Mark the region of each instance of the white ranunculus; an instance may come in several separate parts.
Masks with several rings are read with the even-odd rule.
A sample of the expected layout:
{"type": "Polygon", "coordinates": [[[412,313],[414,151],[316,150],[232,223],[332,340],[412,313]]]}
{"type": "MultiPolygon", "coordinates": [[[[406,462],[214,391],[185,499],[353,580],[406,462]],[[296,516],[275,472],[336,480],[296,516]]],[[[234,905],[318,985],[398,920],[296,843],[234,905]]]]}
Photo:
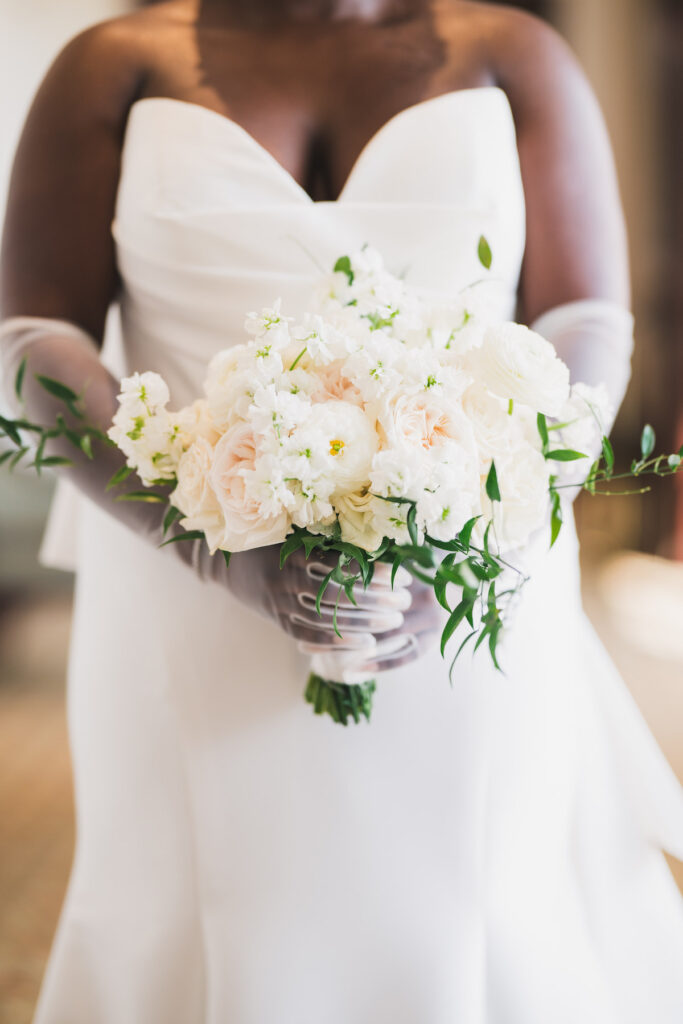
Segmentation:
{"type": "Polygon", "coordinates": [[[506,401],[519,401],[536,411],[552,416],[557,415],[569,394],[569,370],[558,357],[553,346],[539,334],[520,324],[508,322],[490,326],[486,329],[481,347],[476,351],[474,363],[477,378],[494,394],[506,401]]]}
{"type": "Polygon", "coordinates": [[[524,443],[494,460],[502,502],[491,503],[483,487],[481,498],[483,517],[477,525],[476,535],[480,540],[487,522],[493,518],[495,533],[490,540],[494,549],[497,542],[501,553],[526,544],[533,532],[543,525],[548,516],[549,502],[548,488],[550,472],[549,465],[542,454],[529,444],[524,443]]]}
{"type": "Polygon", "coordinates": [[[327,483],[323,490],[326,494],[351,492],[359,489],[368,482],[373,458],[378,446],[378,438],[374,423],[361,408],[343,401],[332,400],[312,406],[305,420],[292,436],[292,444],[297,444],[300,450],[311,451],[321,470],[321,475],[327,483]]]}
{"type": "Polygon", "coordinates": [[[213,461],[213,447],[204,437],[199,437],[181,457],[177,469],[177,485],[170,497],[171,503],[183,513],[182,526],[189,530],[202,530],[205,534],[208,545],[212,553],[218,548],[225,532],[225,520],[210,481],[210,473],[213,461]]]}
{"type": "Polygon", "coordinates": [[[604,383],[595,388],[578,382],[572,386],[570,397],[559,412],[557,419],[562,426],[560,431],[563,447],[594,455],[600,450],[601,440],[613,416],[613,407],[604,383]]]}

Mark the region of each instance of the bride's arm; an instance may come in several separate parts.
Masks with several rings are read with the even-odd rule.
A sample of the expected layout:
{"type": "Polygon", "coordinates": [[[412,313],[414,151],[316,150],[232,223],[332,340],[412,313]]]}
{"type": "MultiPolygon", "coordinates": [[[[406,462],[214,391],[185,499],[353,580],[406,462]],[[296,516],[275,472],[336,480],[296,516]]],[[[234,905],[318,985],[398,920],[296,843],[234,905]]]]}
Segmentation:
{"type": "MultiPolygon", "coordinates": [[[[98,354],[108,308],[119,287],[110,225],[114,215],[122,142],[128,110],[142,83],[138,38],[121,18],[85,31],[66,46],[49,70],[30,109],[18,147],[12,173],[3,235],[0,286],[0,351],[6,399],[12,400],[12,381],[24,357],[28,360],[22,393],[28,418],[50,427],[65,408],[36,382],[36,373],[58,379],[83,396],[86,421],[106,430],[116,409],[119,384],[100,362],[98,354]]],[[[268,549],[236,555],[227,571],[222,557],[212,558],[203,542],[173,544],[164,549],[165,557],[183,560],[203,578],[215,580],[301,641],[339,645],[327,610],[322,619],[308,613],[298,601],[301,591],[316,591],[302,556],[293,556],[281,573],[276,550],[268,549]]],[[[94,461],[56,439],[50,454],[66,455],[74,465],[60,469],[89,497],[141,537],[156,545],[162,538],[160,505],[114,500],[105,485],[124,460],[118,451],[97,443],[94,461]]],[[[395,628],[411,601],[408,589],[399,587],[395,595],[380,577],[359,600],[360,610],[341,608],[340,627],[355,627],[356,642],[369,643],[371,635],[395,628]]],[[[140,481],[131,476],[117,491],[140,489],[140,481]]]]}
{"type": "Polygon", "coordinates": [[[602,113],[591,88],[571,51],[555,32],[539,20],[520,12],[506,12],[495,44],[494,62],[498,79],[509,96],[515,119],[527,210],[527,242],[520,286],[523,319],[551,340],[570,369],[572,380],[594,385],[605,382],[616,416],[629,380],[633,336],[626,231],[611,146],[602,113]]]}

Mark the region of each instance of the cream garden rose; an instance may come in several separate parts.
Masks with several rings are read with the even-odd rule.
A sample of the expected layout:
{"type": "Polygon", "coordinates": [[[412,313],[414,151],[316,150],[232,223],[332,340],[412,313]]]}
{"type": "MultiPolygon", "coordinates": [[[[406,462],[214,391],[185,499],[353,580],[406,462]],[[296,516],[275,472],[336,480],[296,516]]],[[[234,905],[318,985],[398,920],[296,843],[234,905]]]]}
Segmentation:
{"type": "Polygon", "coordinates": [[[227,551],[234,552],[282,542],[291,528],[288,517],[284,510],[278,515],[264,517],[259,504],[249,493],[248,476],[254,472],[257,449],[257,443],[253,429],[246,424],[238,424],[225,434],[216,445],[209,474],[209,482],[225,521],[224,534],[218,546],[227,551]]]}
{"type": "Polygon", "coordinates": [[[213,554],[218,549],[225,536],[226,524],[224,516],[210,479],[214,456],[214,449],[206,438],[199,436],[181,457],[177,469],[177,485],[171,496],[171,502],[184,514],[180,524],[187,530],[200,530],[205,533],[208,546],[213,554]]]}

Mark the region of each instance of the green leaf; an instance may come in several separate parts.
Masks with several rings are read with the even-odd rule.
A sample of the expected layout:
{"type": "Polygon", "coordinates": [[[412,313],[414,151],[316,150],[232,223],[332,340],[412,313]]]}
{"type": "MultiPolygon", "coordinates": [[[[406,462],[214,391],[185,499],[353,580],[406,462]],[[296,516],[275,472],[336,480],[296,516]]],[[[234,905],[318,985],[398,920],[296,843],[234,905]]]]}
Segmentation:
{"type": "Polygon", "coordinates": [[[648,459],[654,450],[656,439],[654,430],[650,424],[646,424],[642,431],[641,440],[641,453],[643,459],[648,459]]]}
{"type": "Polygon", "coordinates": [[[373,496],[378,498],[384,501],[401,505],[404,504],[414,504],[413,500],[405,497],[387,496],[376,494],[373,492],[371,492],[373,496]]]}
{"type": "Polygon", "coordinates": [[[131,467],[124,465],[112,475],[106,486],[106,491],[109,491],[124,481],[133,473],[133,469],[131,467]]]}
{"type": "Polygon", "coordinates": [[[416,521],[417,513],[416,503],[413,503],[410,508],[407,517],[406,523],[410,539],[414,546],[419,546],[419,540],[416,521]]]}
{"type": "Polygon", "coordinates": [[[184,514],[179,509],[172,505],[170,505],[164,517],[162,529],[164,537],[174,522],[184,514]]]}
{"type": "Polygon", "coordinates": [[[472,601],[468,598],[464,598],[451,614],[442,633],[440,647],[442,657],[448,642],[457,628],[464,619],[472,606],[472,601]]]}
{"type": "Polygon", "coordinates": [[[561,449],[549,452],[545,455],[546,459],[561,462],[567,462],[576,461],[587,457],[585,453],[581,453],[577,451],[569,449],[561,449]]]}
{"type": "Polygon", "coordinates": [[[425,568],[432,568],[435,564],[435,558],[434,553],[429,546],[423,545],[396,545],[393,550],[400,555],[402,560],[411,560],[425,568]]]}
{"type": "Polygon", "coordinates": [[[93,459],[92,441],[89,434],[84,434],[80,440],[80,447],[81,449],[88,459],[93,459]]]}
{"type": "Polygon", "coordinates": [[[152,492],[142,491],[132,491],[115,497],[114,501],[140,501],[150,503],[158,503],[165,504],[167,499],[162,496],[152,492]]]}
{"type": "Polygon", "coordinates": [[[321,616],[321,602],[325,592],[337,569],[332,569],[323,580],[320,585],[316,598],[315,608],[318,615],[321,616]]]}
{"type": "Polygon", "coordinates": [[[397,553],[394,559],[392,567],[391,578],[391,586],[393,590],[396,575],[402,563],[403,559],[402,555],[399,553],[397,553]]]}
{"type": "Polygon", "coordinates": [[[298,530],[288,536],[285,540],[280,550],[280,568],[282,569],[288,557],[303,545],[303,541],[302,532],[298,530]]]}
{"type": "Polygon", "coordinates": [[[551,533],[551,548],[553,547],[561,531],[563,523],[563,517],[560,497],[558,491],[553,491],[552,496],[551,533]]]}
{"type": "Polygon", "coordinates": [[[485,236],[481,234],[478,244],[478,257],[480,262],[487,270],[491,268],[493,256],[490,246],[485,236]]]}
{"type": "Polygon", "coordinates": [[[608,473],[611,473],[614,467],[614,453],[612,445],[608,437],[603,435],[602,442],[602,449],[603,457],[605,461],[608,473]]]}
{"type": "Polygon", "coordinates": [[[41,457],[40,462],[35,462],[30,465],[36,466],[35,467],[64,465],[73,466],[73,461],[65,457],[55,455],[53,456],[41,457]]]}
{"type": "Polygon", "coordinates": [[[489,498],[493,502],[500,502],[501,498],[496,469],[494,460],[492,461],[486,482],[486,492],[489,498]]]}
{"type": "Polygon", "coordinates": [[[77,402],[79,397],[72,389],[60,382],[52,378],[41,375],[36,375],[36,379],[47,392],[65,403],[70,404],[77,402]]]}
{"type": "Polygon", "coordinates": [[[543,413],[538,413],[537,418],[537,428],[543,444],[544,449],[547,449],[549,442],[549,437],[546,417],[543,413]]]}
{"type": "Polygon", "coordinates": [[[338,258],[334,266],[334,271],[343,273],[347,276],[349,284],[353,284],[354,278],[354,274],[349,256],[345,255],[338,258]]]}
{"type": "Polygon", "coordinates": [[[452,688],[453,683],[452,675],[455,664],[465,647],[476,635],[477,629],[473,629],[465,638],[460,645],[451,663],[449,670],[449,682],[452,688]]]}
{"type": "Polygon", "coordinates": [[[9,420],[2,416],[0,416],[0,429],[15,445],[20,447],[22,444],[22,439],[16,425],[13,421],[9,420]]]}
{"type": "Polygon", "coordinates": [[[458,535],[458,539],[466,551],[469,550],[473,530],[480,516],[476,516],[467,521],[467,522],[460,531],[458,535]]]}
{"type": "Polygon", "coordinates": [[[226,567],[229,567],[232,553],[228,551],[222,550],[222,555],[223,555],[226,567]]]}
{"type": "Polygon", "coordinates": [[[27,357],[24,357],[18,369],[15,379],[15,393],[17,398],[21,399],[23,385],[27,363],[27,357]]]}
{"type": "Polygon", "coordinates": [[[497,659],[497,645],[502,626],[502,622],[499,618],[492,628],[489,637],[489,650],[495,667],[498,671],[502,671],[501,667],[497,659]]]}
{"type": "Polygon", "coordinates": [[[20,447],[16,452],[12,453],[13,456],[9,462],[9,466],[10,470],[13,470],[21,460],[28,452],[28,447],[20,447]]]}
{"type": "Polygon", "coordinates": [[[162,542],[159,546],[160,547],[186,540],[191,540],[204,539],[205,536],[203,532],[199,530],[191,530],[177,535],[162,542]]]}
{"type": "Polygon", "coordinates": [[[11,448],[6,451],[0,453],[0,465],[7,461],[15,454],[11,448]]]}

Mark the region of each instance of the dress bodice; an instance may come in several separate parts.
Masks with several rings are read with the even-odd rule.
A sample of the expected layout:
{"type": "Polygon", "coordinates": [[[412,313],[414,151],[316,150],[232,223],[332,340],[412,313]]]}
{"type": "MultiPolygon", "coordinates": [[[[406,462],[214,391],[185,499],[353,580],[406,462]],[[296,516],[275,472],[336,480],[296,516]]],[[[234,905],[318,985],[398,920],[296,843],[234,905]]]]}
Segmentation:
{"type": "Polygon", "coordinates": [[[512,316],[525,240],[524,199],[512,113],[505,93],[495,86],[452,92],[414,104],[388,120],[362,149],[337,201],[314,202],[283,166],[243,128],[223,115],[189,102],[164,98],[143,98],[132,106],[126,131],[113,231],[122,283],[121,320],[126,369],[156,369],[167,377],[175,403],[196,398],[208,359],[219,349],[244,340],[244,315],[281,297],[286,313],[302,313],[318,271],[330,269],[337,257],[369,243],[381,252],[388,267],[417,286],[449,296],[483,278],[476,251],[480,234],[486,234],[495,257],[487,285],[489,306],[503,317],[512,316]]]}

